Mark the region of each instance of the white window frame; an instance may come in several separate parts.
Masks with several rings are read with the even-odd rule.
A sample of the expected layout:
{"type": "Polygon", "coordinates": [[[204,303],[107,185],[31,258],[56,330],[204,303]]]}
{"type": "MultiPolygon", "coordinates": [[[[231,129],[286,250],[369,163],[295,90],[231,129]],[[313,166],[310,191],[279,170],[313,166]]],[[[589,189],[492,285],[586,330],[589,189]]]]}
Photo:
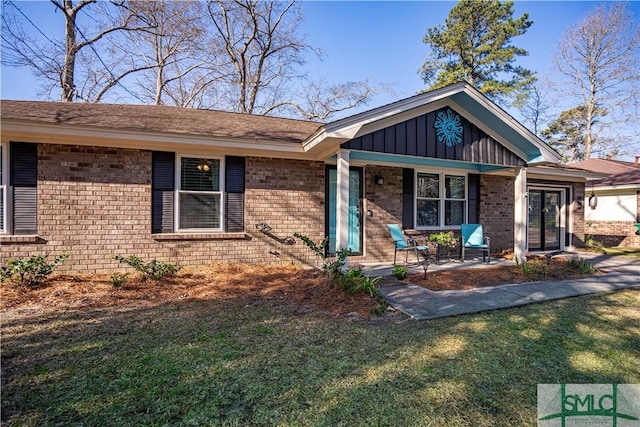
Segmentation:
{"type": "Polygon", "coordinates": [[[2,162],[0,176],[0,197],[2,201],[3,210],[0,213],[0,235],[4,234],[8,234],[8,215],[9,210],[8,201],[9,184],[8,186],[9,176],[9,161],[8,144],[3,142],[4,143],[0,143],[0,162],[2,162]]]}
{"type": "Polygon", "coordinates": [[[224,230],[225,206],[224,194],[225,182],[224,183],[225,170],[224,157],[220,157],[198,154],[176,154],[175,179],[174,204],[175,226],[177,232],[220,232],[224,230]],[[181,228],[180,207],[180,193],[207,194],[218,194],[220,197],[220,216],[219,221],[220,227],[216,228],[181,228]],[[218,160],[220,165],[219,172],[219,191],[197,191],[181,190],[181,178],[182,158],[193,158],[211,160],[218,160]]]}
{"type": "Polygon", "coordinates": [[[465,206],[463,223],[466,223],[468,219],[469,204],[468,199],[469,197],[468,184],[469,186],[468,173],[451,170],[416,170],[414,176],[414,202],[413,206],[414,212],[414,228],[417,230],[442,230],[461,229],[460,225],[445,225],[445,209],[447,201],[463,201],[465,206]],[[438,226],[419,226],[418,223],[418,174],[430,174],[439,176],[439,196],[437,199],[433,198],[419,198],[422,200],[438,200],[439,210],[438,226]],[[454,199],[446,197],[446,184],[445,180],[447,176],[464,177],[465,183],[465,199],[454,199]]]}

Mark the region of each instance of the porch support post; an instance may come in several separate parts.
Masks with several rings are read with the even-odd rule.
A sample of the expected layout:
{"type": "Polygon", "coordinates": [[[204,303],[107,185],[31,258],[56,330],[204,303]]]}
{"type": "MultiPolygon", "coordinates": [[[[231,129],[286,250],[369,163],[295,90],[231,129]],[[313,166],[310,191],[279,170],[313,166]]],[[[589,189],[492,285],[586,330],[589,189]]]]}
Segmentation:
{"type": "Polygon", "coordinates": [[[348,247],[348,222],[349,184],[349,156],[350,152],[347,150],[340,150],[337,154],[337,181],[336,204],[336,252],[340,250],[348,247]]]}
{"type": "Polygon", "coordinates": [[[520,262],[526,262],[527,244],[527,221],[528,205],[527,182],[527,167],[516,168],[514,188],[514,257],[520,262]]]}

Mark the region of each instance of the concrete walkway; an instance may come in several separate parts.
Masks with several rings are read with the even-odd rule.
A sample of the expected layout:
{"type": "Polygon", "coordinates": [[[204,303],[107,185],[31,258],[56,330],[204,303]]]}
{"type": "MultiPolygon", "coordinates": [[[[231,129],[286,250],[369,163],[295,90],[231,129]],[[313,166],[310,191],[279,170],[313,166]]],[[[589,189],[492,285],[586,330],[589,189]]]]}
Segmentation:
{"type": "MultiPolygon", "coordinates": [[[[611,256],[583,253],[570,254],[564,253],[559,256],[578,256],[589,261],[607,273],[578,279],[503,285],[458,291],[432,291],[416,285],[399,282],[391,276],[391,266],[372,268],[374,274],[384,276],[379,289],[388,304],[404,313],[414,320],[424,320],[512,307],[564,298],[636,287],[640,289],[640,261],[634,257],[611,256]]],[[[487,264],[480,262],[453,263],[447,268],[481,268],[487,264]]],[[[447,266],[431,264],[428,271],[436,271],[447,266]]],[[[492,260],[490,267],[512,261],[492,260]]],[[[414,268],[411,273],[422,271],[414,268]]]]}

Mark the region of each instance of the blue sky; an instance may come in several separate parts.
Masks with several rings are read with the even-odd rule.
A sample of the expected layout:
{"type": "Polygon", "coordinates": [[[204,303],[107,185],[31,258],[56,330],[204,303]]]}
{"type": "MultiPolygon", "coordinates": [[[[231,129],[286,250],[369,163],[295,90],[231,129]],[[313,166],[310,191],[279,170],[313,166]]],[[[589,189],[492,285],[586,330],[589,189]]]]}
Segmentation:
{"type": "MultiPolygon", "coordinates": [[[[326,76],[330,82],[370,79],[373,83],[390,84],[396,95],[382,95],[371,103],[370,107],[413,95],[425,87],[417,72],[426,57],[428,49],[422,40],[427,28],[444,23],[449,12],[456,2],[446,1],[414,1],[400,2],[378,1],[304,1],[302,5],[305,18],[304,32],[309,44],[323,50],[326,55],[322,63],[311,57],[309,64],[310,76],[326,76]]],[[[550,71],[549,60],[552,49],[568,27],[598,3],[589,1],[515,1],[515,12],[518,17],[527,11],[533,24],[526,34],[515,39],[513,44],[528,50],[531,55],[519,59],[518,64],[537,72],[542,77],[550,71]]],[[[2,99],[38,99],[36,92],[37,83],[28,70],[2,67],[0,93],[2,99]]],[[[46,26],[62,18],[48,1],[16,1],[20,8],[38,24],[46,26]]],[[[630,4],[636,16],[640,16],[640,2],[630,4]]],[[[57,25],[54,31],[63,32],[63,25],[57,25]]]]}
{"type": "MultiPolygon", "coordinates": [[[[324,75],[329,83],[369,79],[374,83],[389,85],[395,93],[380,95],[362,109],[368,109],[416,94],[425,87],[417,71],[426,57],[429,48],[421,41],[427,28],[443,24],[455,1],[411,1],[401,2],[379,1],[303,1],[302,5],[305,18],[304,33],[309,44],[323,50],[326,58],[321,62],[314,58],[308,59],[309,74],[312,78],[324,75]]],[[[553,49],[567,29],[600,3],[593,1],[515,1],[515,16],[519,17],[526,12],[533,24],[525,35],[513,39],[513,44],[529,51],[529,56],[519,58],[516,63],[537,73],[540,79],[545,78],[552,70],[550,59],[553,49]]],[[[37,83],[28,70],[13,69],[2,67],[0,82],[0,96],[4,99],[38,99],[36,93],[37,83]]],[[[24,12],[45,28],[53,22],[62,18],[48,1],[18,1],[14,0],[24,12]]],[[[640,19],[640,2],[630,2],[630,7],[636,19],[640,19]]],[[[55,27],[56,31],[63,32],[63,26],[59,21],[55,27]]],[[[518,111],[509,111],[518,119],[518,111]]],[[[557,101],[556,106],[561,111],[561,104],[557,101]]],[[[637,144],[640,151],[640,141],[633,141],[637,144]]],[[[574,107],[573,103],[566,108],[574,107]]]]}
{"type": "MultiPolygon", "coordinates": [[[[427,28],[443,24],[449,12],[456,2],[443,1],[379,2],[322,2],[304,2],[306,32],[309,43],[324,49],[328,59],[318,65],[318,73],[328,73],[331,80],[359,80],[370,78],[375,82],[391,84],[399,98],[411,96],[425,87],[417,71],[427,56],[428,48],[422,41],[427,28]]],[[[569,25],[575,22],[598,3],[583,1],[561,2],[535,1],[517,1],[514,6],[516,18],[527,12],[533,24],[525,35],[515,38],[513,44],[529,51],[529,56],[518,58],[518,64],[537,72],[541,77],[550,71],[549,58],[554,47],[569,25]]],[[[639,3],[634,3],[635,14],[639,15],[639,3]]]]}

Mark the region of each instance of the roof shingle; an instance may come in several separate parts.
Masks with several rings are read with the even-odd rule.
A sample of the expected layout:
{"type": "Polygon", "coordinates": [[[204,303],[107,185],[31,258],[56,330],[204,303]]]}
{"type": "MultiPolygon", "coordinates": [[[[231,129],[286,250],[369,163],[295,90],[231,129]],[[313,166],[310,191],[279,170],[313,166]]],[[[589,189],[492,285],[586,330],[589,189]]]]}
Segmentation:
{"type": "Polygon", "coordinates": [[[0,113],[2,120],[17,120],[38,123],[80,126],[129,131],[163,133],[209,137],[219,139],[230,138],[266,142],[301,143],[316,131],[322,124],[317,122],[208,110],[203,110],[177,107],[149,105],[75,103],[3,100],[0,103],[0,113]]]}
{"type": "Polygon", "coordinates": [[[583,161],[570,164],[572,166],[594,172],[608,173],[609,177],[599,180],[592,181],[595,187],[640,184],[640,166],[633,164],[635,163],[621,161],[601,159],[588,159],[583,161]]]}

